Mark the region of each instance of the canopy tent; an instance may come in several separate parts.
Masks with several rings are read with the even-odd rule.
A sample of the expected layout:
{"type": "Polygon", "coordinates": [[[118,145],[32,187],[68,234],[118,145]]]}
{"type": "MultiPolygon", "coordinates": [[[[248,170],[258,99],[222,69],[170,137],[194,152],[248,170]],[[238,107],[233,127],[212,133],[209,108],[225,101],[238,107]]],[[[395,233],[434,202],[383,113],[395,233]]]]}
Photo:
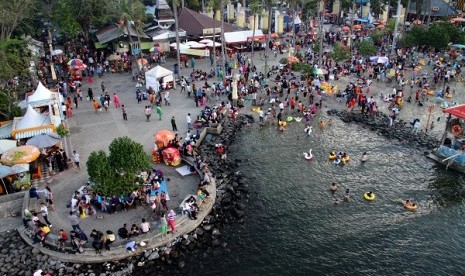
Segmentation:
{"type": "Polygon", "coordinates": [[[253,30],[240,31],[234,32],[225,32],[224,35],[225,43],[229,44],[238,43],[245,43],[250,39],[263,37],[264,35],[262,31],[257,29],[256,31],[255,29],[255,37],[253,31],[253,30]]]}
{"type": "Polygon", "coordinates": [[[31,95],[27,97],[27,102],[28,104],[40,102],[45,104],[49,104],[47,103],[52,100],[52,96],[53,96],[52,92],[48,89],[40,82],[39,82],[37,87],[34,93],[31,95]]]}
{"type": "Polygon", "coordinates": [[[175,85],[173,72],[169,70],[158,65],[145,73],[146,85],[146,87],[148,90],[150,86],[151,87],[155,90],[157,86],[158,88],[159,80],[162,79],[162,82],[173,82],[173,85],[175,85]]]}
{"type": "Polygon", "coordinates": [[[444,109],[443,108],[443,113],[445,113],[450,114],[459,118],[464,119],[465,117],[465,104],[461,104],[456,106],[444,109]]]}
{"type": "Polygon", "coordinates": [[[55,128],[51,121],[50,116],[43,115],[38,112],[30,105],[29,105],[25,115],[22,117],[15,117],[13,121],[12,136],[16,139],[20,139],[32,137],[38,134],[54,132],[55,128]]]}

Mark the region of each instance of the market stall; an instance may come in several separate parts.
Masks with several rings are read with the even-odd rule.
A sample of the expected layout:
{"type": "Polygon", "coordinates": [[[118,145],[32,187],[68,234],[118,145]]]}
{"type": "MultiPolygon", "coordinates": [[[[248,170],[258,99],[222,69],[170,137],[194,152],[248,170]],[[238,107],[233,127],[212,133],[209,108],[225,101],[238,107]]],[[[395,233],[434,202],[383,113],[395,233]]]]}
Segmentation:
{"type": "Polygon", "coordinates": [[[146,88],[149,89],[151,86],[153,90],[156,87],[165,87],[165,89],[174,88],[175,88],[174,76],[173,72],[165,68],[158,65],[145,73],[146,88]]]}

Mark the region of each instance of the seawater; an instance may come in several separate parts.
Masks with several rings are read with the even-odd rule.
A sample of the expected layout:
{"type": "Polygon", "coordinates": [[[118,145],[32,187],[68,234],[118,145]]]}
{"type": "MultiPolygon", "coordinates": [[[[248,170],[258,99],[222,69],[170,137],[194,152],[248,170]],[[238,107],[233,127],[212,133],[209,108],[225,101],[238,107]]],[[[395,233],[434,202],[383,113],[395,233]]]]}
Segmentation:
{"type": "Polygon", "coordinates": [[[194,253],[187,256],[188,270],[204,275],[439,275],[461,275],[465,264],[464,203],[465,196],[463,175],[440,166],[425,157],[424,152],[396,141],[391,141],[359,126],[333,119],[333,124],[322,130],[315,126],[312,136],[308,137],[304,132],[304,123],[291,122],[284,133],[279,133],[275,127],[260,127],[256,124],[249,128],[245,127],[233,148],[230,158],[243,160],[239,170],[249,183],[249,198],[242,201],[247,205],[246,218],[244,224],[233,224],[222,229],[222,242],[228,242],[227,249],[219,248],[209,249],[202,258],[194,253]],[[352,159],[347,166],[337,166],[328,161],[330,151],[346,151],[352,159]],[[411,198],[420,205],[416,212],[407,212],[400,203],[401,199],[411,198]],[[350,201],[335,205],[334,198],[341,199],[346,188],[350,189],[350,201]],[[362,194],[372,190],[377,196],[373,202],[364,201],[362,194]],[[303,152],[313,149],[314,158],[309,162],[303,158],[303,152]],[[337,182],[338,190],[334,196],[328,191],[332,182],[337,182]],[[370,159],[363,165],[359,160],[365,150],[370,159]]]}

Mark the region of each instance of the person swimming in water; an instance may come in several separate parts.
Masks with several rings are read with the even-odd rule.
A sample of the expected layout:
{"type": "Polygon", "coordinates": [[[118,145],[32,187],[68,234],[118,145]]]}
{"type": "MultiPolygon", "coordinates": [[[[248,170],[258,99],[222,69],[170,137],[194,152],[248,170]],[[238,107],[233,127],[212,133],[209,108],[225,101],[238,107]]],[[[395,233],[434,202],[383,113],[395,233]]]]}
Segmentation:
{"type": "Polygon", "coordinates": [[[332,193],[333,194],[337,191],[337,187],[335,182],[333,182],[330,188],[330,190],[332,193]]]}
{"type": "Polygon", "coordinates": [[[350,196],[350,192],[349,189],[346,189],[345,193],[344,194],[344,198],[343,196],[344,201],[349,201],[350,196]]]}
{"type": "Polygon", "coordinates": [[[368,157],[367,156],[367,152],[363,152],[361,159],[362,164],[363,163],[366,162],[368,157]]]}

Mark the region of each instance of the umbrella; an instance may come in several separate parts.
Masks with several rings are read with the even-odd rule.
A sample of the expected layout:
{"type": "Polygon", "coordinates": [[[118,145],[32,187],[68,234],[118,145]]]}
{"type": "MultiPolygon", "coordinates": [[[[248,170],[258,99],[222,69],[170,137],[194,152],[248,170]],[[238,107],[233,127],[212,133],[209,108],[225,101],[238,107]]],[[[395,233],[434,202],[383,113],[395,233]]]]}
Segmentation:
{"type": "Polygon", "coordinates": [[[215,42],[212,41],[212,42],[204,44],[208,47],[213,47],[214,44],[216,47],[220,47],[221,45],[221,43],[215,42]]]}
{"type": "Polygon", "coordinates": [[[120,55],[114,54],[110,54],[112,55],[108,56],[107,60],[110,61],[118,61],[122,59],[120,55]]]}
{"type": "Polygon", "coordinates": [[[299,62],[299,59],[297,57],[293,56],[289,56],[288,59],[289,63],[299,62]]]}
{"type": "Polygon", "coordinates": [[[148,61],[147,60],[143,58],[139,58],[137,61],[137,62],[140,67],[144,66],[148,64],[148,61]]]}
{"type": "Polygon", "coordinates": [[[172,141],[175,137],[175,135],[172,131],[166,130],[159,130],[154,136],[154,140],[157,142],[162,142],[165,146],[171,139],[172,141]]]}
{"type": "Polygon", "coordinates": [[[29,171],[29,164],[16,164],[11,167],[12,173],[13,174],[18,174],[23,173],[29,171]]]}
{"type": "Polygon", "coordinates": [[[72,59],[67,63],[72,69],[77,70],[83,70],[87,67],[83,62],[82,60],[78,59],[72,59]]]}
{"type": "Polygon", "coordinates": [[[125,47],[121,47],[117,49],[116,52],[119,53],[127,53],[129,50],[129,48],[125,47]]]}
{"type": "Polygon", "coordinates": [[[45,134],[40,134],[33,137],[28,140],[26,144],[28,145],[35,146],[39,148],[45,148],[50,147],[55,145],[61,141],[61,137],[58,135],[54,133],[43,133],[45,134]]]}
{"type": "Polygon", "coordinates": [[[454,18],[450,20],[452,23],[459,22],[465,22],[465,18],[459,17],[455,18],[454,18]]]}
{"type": "Polygon", "coordinates": [[[59,49],[56,49],[52,51],[52,56],[59,55],[63,54],[63,50],[59,49]]]}
{"type": "Polygon", "coordinates": [[[2,154],[8,150],[12,149],[17,147],[17,142],[14,140],[10,140],[4,139],[6,140],[0,140],[0,154],[2,154]]]}
{"type": "Polygon", "coordinates": [[[209,39],[203,39],[199,41],[199,43],[206,44],[212,43],[213,41],[209,39]]]}
{"type": "Polygon", "coordinates": [[[148,51],[152,52],[159,53],[163,52],[162,48],[159,46],[155,46],[153,47],[148,51]]]}
{"type": "Polygon", "coordinates": [[[9,166],[4,165],[0,165],[0,178],[3,178],[10,175],[14,174],[12,168],[9,166]]]}
{"type": "Polygon", "coordinates": [[[29,163],[35,160],[40,156],[40,152],[38,148],[34,146],[28,145],[24,146],[21,146],[7,151],[1,156],[0,162],[8,164],[22,164],[29,163]]]}
{"type": "MultiPolygon", "coordinates": [[[[187,45],[180,43],[180,49],[188,49],[191,48],[187,45]]],[[[174,47],[172,48],[177,49],[177,47],[176,43],[172,43],[171,42],[170,47],[174,47]]]]}

